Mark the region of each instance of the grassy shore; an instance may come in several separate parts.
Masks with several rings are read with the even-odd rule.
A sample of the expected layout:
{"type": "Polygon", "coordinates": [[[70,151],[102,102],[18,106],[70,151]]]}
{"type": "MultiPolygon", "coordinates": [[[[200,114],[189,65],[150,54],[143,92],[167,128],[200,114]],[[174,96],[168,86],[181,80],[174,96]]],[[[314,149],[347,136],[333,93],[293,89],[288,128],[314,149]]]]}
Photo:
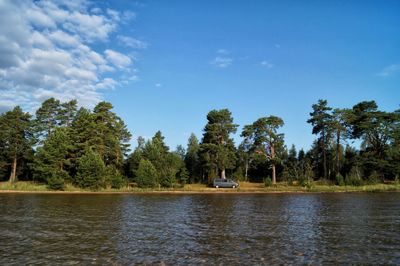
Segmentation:
{"type": "Polygon", "coordinates": [[[6,182],[0,182],[0,193],[16,193],[14,192],[27,193],[307,193],[352,192],[385,192],[389,191],[394,192],[400,192],[400,184],[396,183],[386,184],[379,184],[360,186],[344,186],[330,185],[320,182],[316,182],[309,188],[293,185],[288,185],[284,183],[278,183],[277,185],[269,187],[265,187],[263,183],[259,183],[241,182],[239,188],[233,189],[212,188],[202,184],[189,184],[182,188],[171,188],[149,189],[144,189],[132,186],[126,187],[119,189],[103,189],[95,192],[78,188],[71,185],[66,185],[64,191],[53,191],[48,189],[46,185],[32,182],[25,182],[21,181],[13,184],[6,182]]]}

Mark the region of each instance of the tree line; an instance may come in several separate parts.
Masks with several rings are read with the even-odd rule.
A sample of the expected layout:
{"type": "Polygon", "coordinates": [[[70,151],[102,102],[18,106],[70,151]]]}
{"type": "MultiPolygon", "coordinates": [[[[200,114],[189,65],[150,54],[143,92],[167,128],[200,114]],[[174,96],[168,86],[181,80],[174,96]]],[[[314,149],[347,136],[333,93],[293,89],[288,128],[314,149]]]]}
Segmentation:
{"type": "Polygon", "coordinates": [[[297,150],[293,144],[289,149],[285,144],[284,135],[281,131],[284,121],[279,117],[272,115],[259,118],[251,124],[244,126],[241,132],[242,141],[236,146],[232,137],[237,131],[238,125],[234,123],[232,115],[228,109],[212,110],[207,115],[207,123],[204,128],[201,141],[193,134],[189,137],[187,147],[179,146],[173,151],[166,145],[161,131],[156,132],[154,136],[148,140],[138,136],[136,148],[131,152],[129,143],[132,136],[122,119],[114,113],[112,103],[100,102],[91,110],[78,106],[76,100],[64,102],[51,98],[42,103],[33,116],[17,107],[0,115],[0,180],[14,182],[18,180],[31,180],[47,184],[51,189],[64,189],[65,185],[70,184],[86,189],[96,190],[104,188],[120,188],[134,182],[138,187],[181,187],[188,183],[211,183],[214,178],[231,178],[241,181],[264,182],[274,184],[279,181],[306,186],[317,180],[322,179],[338,185],[357,185],[398,180],[400,173],[400,110],[390,112],[380,111],[374,101],[361,102],[348,109],[331,108],[326,100],[320,100],[312,106],[308,121],[312,126],[312,133],[317,136],[309,151],[297,150]]]}

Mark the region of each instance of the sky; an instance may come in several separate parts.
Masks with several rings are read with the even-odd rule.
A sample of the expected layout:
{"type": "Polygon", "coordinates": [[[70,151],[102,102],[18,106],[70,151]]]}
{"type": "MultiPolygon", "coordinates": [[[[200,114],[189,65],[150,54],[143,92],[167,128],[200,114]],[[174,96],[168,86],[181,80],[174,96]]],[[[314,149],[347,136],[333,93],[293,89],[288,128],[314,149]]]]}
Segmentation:
{"type": "Polygon", "coordinates": [[[272,115],[281,117],[285,123],[282,129],[287,147],[294,143],[299,148],[308,149],[315,138],[311,133],[311,126],[306,122],[314,104],[320,99],[326,99],[332,108],[350,108],[360,101],[375,100],[381,110],[392,111],[400,108],[400,1],[265,1],[222,1],[165,1],[161,0],[137,1],[122,0],[118,1],[56,0],[50,1],[0,0],[0,113],[19,105],[31,114],[47,98],[54,97],[63,101],[77,99],[80,105],[91,109],[100,101],[108,101],[113,104],[115,112],[124,120],[133,136],[132,143],[134,147],[138,135],[149,139],[160,129],[172,150],[179,144],[186,146],[188,137],[194,132],[200,140],[209,110],[228,108],[239,127],[234,139],[239,144],[242,127],[262,117],[272,115]]]}

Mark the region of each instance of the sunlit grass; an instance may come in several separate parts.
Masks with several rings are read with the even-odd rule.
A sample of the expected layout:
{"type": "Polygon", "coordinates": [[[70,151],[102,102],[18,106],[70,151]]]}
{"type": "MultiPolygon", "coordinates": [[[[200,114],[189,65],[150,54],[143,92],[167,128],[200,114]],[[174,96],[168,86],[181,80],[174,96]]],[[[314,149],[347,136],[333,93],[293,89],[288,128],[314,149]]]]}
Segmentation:
{"type": "MultiPolygon", "coordinates": [[[[359,186],[344,186],[330,185],[326,182],[317,182],[313,182],[311,186],[307,187],[303,187],[296,185],[289,185],[283,182],[266,188],[263,183],[240,182],[240,187],[235,189],[229,188],[215,188],[202,184],[188,184],[183,187],[173,188],[140,188],[134,185],[125,186],[119,189],[115,189],[109,188],[101,189],[95,192],[114,193],[155,193],[159,192],[174,193],[222,193],[233,193],[237,192],[260,193],[301,193],[312,192],[316,193],[331,192],[373,192],[396,191],[400,192],[400,184],[396,183],[390,184],[379,184],[359,186]]],[[[47,192],[52,191],[44,184],[27,181],[20,181],[13,184],[6,182],[0,182],[0,191],[42,192],[47,192]]],[[[79,188],[67,183],[64,188],[65,192],[85,193],[94,191],[79,188]]]]}
{"type": "Polygon", "coordinates": [[[29,181],[22,181],[13,183],[7,182],[0,182],[0,191],[8,190],[17,191],[48,191],[47,186],[44,184],[37,183],[29,181]]]}

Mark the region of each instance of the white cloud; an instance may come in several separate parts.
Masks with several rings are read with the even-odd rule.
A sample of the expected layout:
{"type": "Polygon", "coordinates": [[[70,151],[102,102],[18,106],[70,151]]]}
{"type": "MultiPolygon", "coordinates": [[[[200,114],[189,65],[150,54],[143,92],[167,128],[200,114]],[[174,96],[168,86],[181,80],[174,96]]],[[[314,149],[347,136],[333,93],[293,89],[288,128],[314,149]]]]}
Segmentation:
{"type": "Polygon", "coordinates": [[[69,19],[63,24],[63,28],[70,32],[78,34],[83,37],[86,41],[91,42],[98,40],[106,40],[111,32],[115,30],[116,26],[115,21],[110,20],[105,17],[100,15],[96,15],[86,14],[75,11],[69,16],[69,19]]]}
{"type": "Polygon", "coordinates": [[[389,66],[388,66],[381,70],[382,71],[378,73],[379,76],[386,77],[392,76],[400,73],[400,64],[393,64],[389,66]]]}
{"type": "Polygon", "coordinates": [[[156,82],[155,87],[162,87],[162,84],[161,83],[157,83],[156,82]]]}
{"type": "Polygon", "coordinates": [[[265,60],[263,61],[261,61],[260,65],[268,69],[270,69],[274,67],[275,66],[271,63],[265,60]]]}
{"type": "Polygon", "coordinates": [[[119,12],[111,9],[103,10],[94,6],[96,2],[83,0],[25,1],[0,0],[0,111],[11,108],[16,105],[20,105],[31,111],[35,108],[45,99],[49,97],[55,97],[63,101],[76,98],[81,105],[91,107],[102,99],[102,90],[117,88],[127,74],[132,75],[131,65],[133,61],[130,57],[112,49],[101,51],[95,49],[99,42],[108,41],[112,33],[116,31],[119,23],[134,17],[134,13],[129,11],[119,12]]]}
{"type": "Polygon", "coordinates": [[[233,64],[233,59],[229,57],[225,57],[217,56],[211,62],[211,64],[219,68],[224,68],[228,67],[233,64]]]}
{"type": "Polygon", "coordinates": [[[130,57],[127,56],[118,52],[108,49],[104,51],[106,57],[111,63],[120,68],[128,67],[132,62],[130,58],[130,57]]]}
{"type": "Polygon", "coordinates": [[[130,47],[134,49],[143,49],[147,48],[148,44],[147,43],[136,39],[131,37],[119,35],[118,34],[117,38],[119,42],[126,46],[130,47]]]}
{"type": "Polygon", "coordinates": [[[75,47],[80,45],[81,41],[80,41],[78,36],[74,35],[67,34],[66,32],[59,30],[57,30],[50,33],[49,32],[49,37],[52,41],[61,46],[64,46],[75,47]]]}
{"type": "Polygon", "coordinates": [[[230,52],[225,49],[219,49],[218,51],[217,49],[217,54],[226,55],[230,54],[228,53],[230,52]]]}

